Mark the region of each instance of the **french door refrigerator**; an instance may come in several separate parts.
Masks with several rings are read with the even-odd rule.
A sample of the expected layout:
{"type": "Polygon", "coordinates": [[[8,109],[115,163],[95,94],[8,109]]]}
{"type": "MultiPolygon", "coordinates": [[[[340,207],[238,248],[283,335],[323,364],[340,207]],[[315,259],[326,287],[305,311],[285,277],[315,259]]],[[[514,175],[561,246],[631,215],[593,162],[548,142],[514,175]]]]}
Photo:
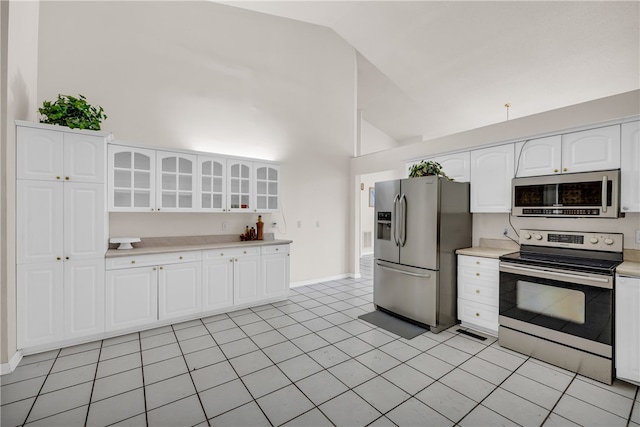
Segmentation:
{"type": "Polygon", "coordinates": [[[457,182],[434,176],[428,176],[375,183],[374,291],[374,304],[376,308],[430,328],[433,332],[437,333],[457,323],[456,306],[456,249],[470,247],[472,243],[472,219],[469,209],[469,184],[457,182]]]}

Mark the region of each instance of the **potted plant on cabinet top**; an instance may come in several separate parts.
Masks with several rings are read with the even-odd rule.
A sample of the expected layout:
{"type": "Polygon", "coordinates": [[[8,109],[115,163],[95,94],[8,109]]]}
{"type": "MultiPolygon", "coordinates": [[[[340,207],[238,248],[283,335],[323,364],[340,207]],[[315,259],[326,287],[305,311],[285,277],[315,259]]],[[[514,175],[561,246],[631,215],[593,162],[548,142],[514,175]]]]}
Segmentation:
{"type": "Polygon", "coordinates": [[[453,180],[447,176],[442,169],[442,166],[438,162],[432,161],[424,161],[424,160],[419,163],[412,165],[409,169],[409,177],[412,178],[426,176],[440,176],[449,180],[453,180]]]}
{"type": "Polygon", "coordinates": [[[72,96],[59,94],[57,100],[53,102],[48,101],[44,101],[42,107],[37,110],[44,116],[40,120],[41,123],[54,124],[65,126],[72,128],[95,130],[100,130],[101,121],[107,118],[106,114],[101,106],[94,107],[87,103],[85,96],[80,94],[77,98],[72,96]]]}

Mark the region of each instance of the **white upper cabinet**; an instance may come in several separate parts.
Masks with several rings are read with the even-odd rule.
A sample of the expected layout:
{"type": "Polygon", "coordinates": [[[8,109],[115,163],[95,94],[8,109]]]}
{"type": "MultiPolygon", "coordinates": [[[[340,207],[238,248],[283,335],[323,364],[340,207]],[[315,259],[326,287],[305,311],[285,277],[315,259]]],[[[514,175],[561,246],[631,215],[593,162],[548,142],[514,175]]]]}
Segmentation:
{"type": "Polygon", "coordinates": [[[252,162],[232,159],[227,159],[228,188],[227,195],[227,210],[233,212],[252,212],[256,209],[253,205],[254,201],[253,184],[253,166],[252,162]]]}
{"type": "Polygon", "coordinates": [[[516,143],[515,146],[516,171],[518,177],[549,175],[557,173],[561,173],[562,167],[561,154],[562,156],[562,139],[561,135],[554,135],[554,136],[530,140],[516,143]]]}
{"type": "Polygon", "coordinates": [[[622,125],[621,148],[621,208],[622,212],[640,212],[640,120],[633,122],[625,123],[622,125]]]}
{"type": "Polygon", "coordinates": [[[459,182],[470,182],[470,154],[469,150],[464,152],[439,156],[429,159],[438,162],[442,167],[442,169],[447,176],[452,179],[459,182]]]}
{"type": "Polygon", "coordinates": [[[197,156],[188,154],[170,152],[156,151],[157,173],[157,182],[156,186],[157,190],[156,202],[158,211],[168,211],[172,212],[189,211],[195,211],[195,183],[197,156]]]}
{"type": "Polygon", "coordinates": [[[226,193],[227,189],[226,176],[226,159],[217,157],[202,156],[198,156],[199,197],[197,206],[200,211],[217,212],[225,212],[227,206],[226,193]]]}
{"type": "Polygon", "coordinates": [[[74,131],[54,130],[18,125],[17,130],[17,154],[18,168],[17,179],[61,181],[100,183],[105,183],[105,171],[104,158],[107,140],[105,135],[90,135],[83,133],[74,133],[74,131]]]}
{"type": "Polygon", "coordinates": [[[259,212],[279,212],[279,183],[280,169],[278,165],[254,162],[255,186],[255,197],[256,195],[255,209],[259,212]]]}
{"type": "Polygon", "coordinates": [[[562,173],[584,172],[600,170],[616,169],[620,169],[620,125],[604,127],[566,134],[562,135],[562,173]]]}
{"type": "Polygon", "coordinates": [[[155,198],[156,194],[155,189],[156,180],[155,169],[155,150],[144,149],[117,145],[109,145],[108,154],[108,185],[109,211],[116,211],[130,212],[134,211],[143,212],[155,211],[155,198]]]}
{"type": "Polygon", "coordinates": [[[511,212],[511,182],[514,172],[514,144],[506,144],[493,147],[471,151],[471,183],[470,190],[471,212],[480,213],[511,212]]]}

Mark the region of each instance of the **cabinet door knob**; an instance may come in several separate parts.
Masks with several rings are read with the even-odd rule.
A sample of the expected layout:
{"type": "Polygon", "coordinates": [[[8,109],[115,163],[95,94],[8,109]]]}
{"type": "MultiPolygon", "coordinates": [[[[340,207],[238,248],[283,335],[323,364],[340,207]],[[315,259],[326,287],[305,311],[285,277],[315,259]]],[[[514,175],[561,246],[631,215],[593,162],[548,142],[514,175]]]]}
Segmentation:
{"type": "Polygon", "coordinates": [[[135,264],[135,260],[133,260],[132,259],[131,264],[135,264]]]}
{"type": "Polygon", "coordinates": [[[220,256],[224,256],[224,253],[220,253],[220,256]]]}
{"type": "Polygon", "coordinates": [[[480,264],[480,261],[476,261],[476,264],[480,264]]]}
{"type": "Polygon", "coordinates": [[[278,248],[274,249],[277,251],[280,249],[278,248]]]}
{"type": "Polygon", "coordinates": [[[156,267],[152,267],[154,268],[151,270],[156,271],[156,267]]]}
{"type": "Polygon", "coordinates": [[[70,179],[69,176],[65,176],[65,180],[69,180],[70,179]]]}
{"type": "Polygon", "coordinates": [[[231,259],[228,261],[232,262],[235,260],[231,259]]]}
{"type": "Polygon", "coordinates": [[[66,256],[65,259],[68,260],[71,258],[68,256],[66,256]]]}
{"type": "Polygon", "coordinates": [[[479,318],[480,314],[476,312],[475,314],[477,318],[478,316],[479,318]]]}
{"type": "Polygon", "coordinates": [[[563,171],[566,172],[568,170],[565,166],[565,168],[563,168],[563,171]]]}
{"type": "Polygon", "coordinates": [[[242,252],[245,254],[248,252],[244,251],[242,252]]]}
{"type": "Polygon", "coordinates": [[[154,211],[154,209],[152,208],[149,210],[154,211]]]}
{"type": "Polygon", "coordinates": [[[62,178],[60,176],[56,176],[56,180],[57,178],[58,180],[62,178]]]}
{"type": "Polygon", "coordinates": [[[180,255],[179,259],[183,259],[182,255],[181,257],[180,255]]]}
{"type": "Polygon", "coordinates": [[[476,276],[480,276],[480,273],[476,273],[476,276]]]}
{"type": "Polygon", "coordinates": [[[163,270],[163,267],[161,266],[158,268],[161,270],[163,270]]]}
{"type": "Polygon", "coordinates": [[[237,262],[239,260],[237,258],[233,261],[237,262]]]}
{"type": "Polygon", "coordinates": [[[57,260],[61,260],[61,257],[56,257],[57,260]]]}
{"type": "Polygon", "coordinates": [[[476,293],[479,294],[480,292],[480,290],[478,289],[476,289],[476,293]]]}
{"type": "Polygon", "coordinates": [[[554,169],[554,173],[557,173],[558,171],[558,169],[554,169]]]}
{"type": "Polygon", "coordinates": [[[162,209],[158,208],[157,207],[157,211],[160,211],[162,209]]]}

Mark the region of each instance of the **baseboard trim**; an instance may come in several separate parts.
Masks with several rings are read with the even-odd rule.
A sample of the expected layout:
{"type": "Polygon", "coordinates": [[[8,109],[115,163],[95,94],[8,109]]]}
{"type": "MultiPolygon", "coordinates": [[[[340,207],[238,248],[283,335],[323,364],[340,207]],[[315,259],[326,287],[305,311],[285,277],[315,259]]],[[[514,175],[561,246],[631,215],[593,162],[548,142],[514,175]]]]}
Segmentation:
{"type": "Polygon", "coordinates": [[[303,286],[320,283],[325,282],[338,280],[346,278],[356,278],[354,274],[342,274],[340,275],[330,276],[326,277],[307,280],[294,282],[290,282],[290,288],[293,288],[303,286]]]}
{"type": "Polygon", "coordinates": [[[22,359],[23,356],[21,351],[19,349],[10,360],[8,363],[6,363],[0,364],[0,375],[3,375],[8,374],[13,372],[22,359]]]}

